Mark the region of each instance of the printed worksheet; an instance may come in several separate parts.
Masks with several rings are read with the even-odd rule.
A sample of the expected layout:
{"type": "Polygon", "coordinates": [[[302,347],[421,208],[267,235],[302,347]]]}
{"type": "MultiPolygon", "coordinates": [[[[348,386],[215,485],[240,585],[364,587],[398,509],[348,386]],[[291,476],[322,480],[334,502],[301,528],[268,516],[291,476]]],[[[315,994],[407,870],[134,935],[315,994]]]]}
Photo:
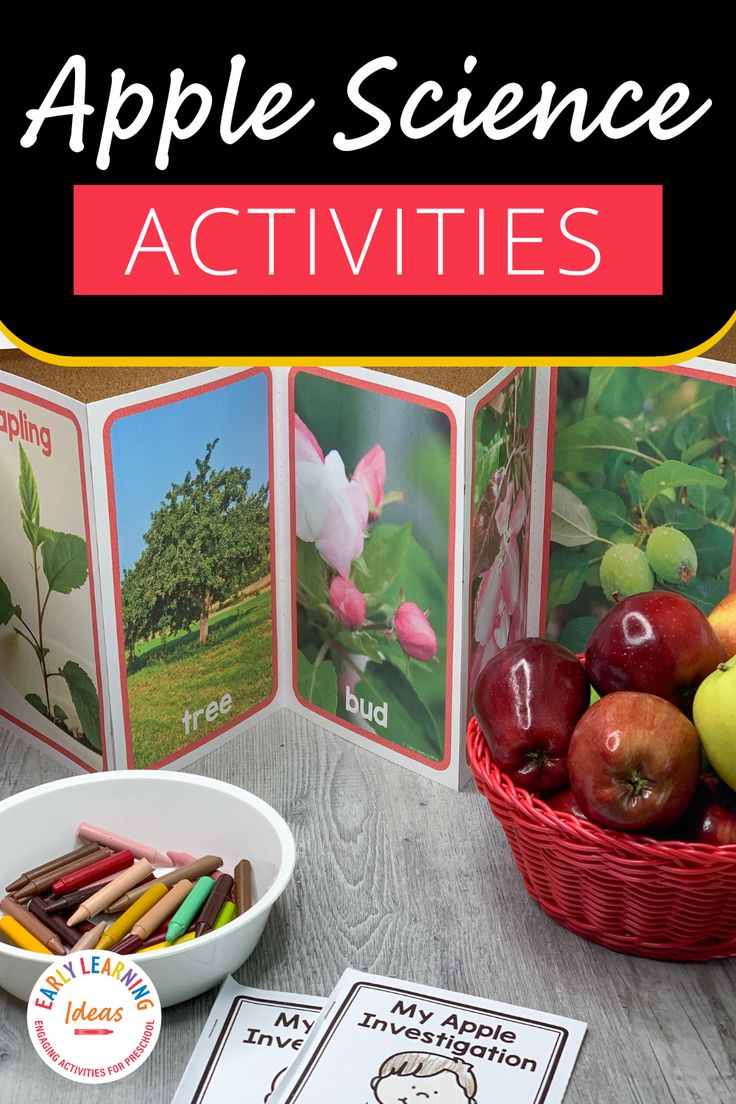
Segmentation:
{"type": "Polygon", "coordinates": [[[251,1104],[271,1104],[277,1085],[296,1056],[324,1005],[323,998],[247,988],[237,984],[231,976],[223,984],[171,1104],[219,1104],[236,1100],[246,1100],[251,1104]]]}
{"type": "Polygon", "coordinates": [[[483,999],[347,970],[326,1004],[326,1012],[274,1094],[271,1104],[447,1104],[494,1104],[502,1100],[517,1104],[557,1104],[561,1103],[588,1025],[572,1019],[483,999]]]}

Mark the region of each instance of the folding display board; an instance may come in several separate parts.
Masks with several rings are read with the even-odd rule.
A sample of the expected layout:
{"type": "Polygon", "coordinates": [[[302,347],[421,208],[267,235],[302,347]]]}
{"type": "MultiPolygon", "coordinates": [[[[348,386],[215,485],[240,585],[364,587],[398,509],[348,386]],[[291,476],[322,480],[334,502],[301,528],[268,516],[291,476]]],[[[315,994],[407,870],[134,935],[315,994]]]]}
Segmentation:
{"type": "Polygon", "coordinates": [[[334,368],[96,369],[53,368],[15,351],[0,351],[0,722],[34,739],[83,770],[184,765],[223,739],[246,738],[248,726],[267,712],[290,707],[349,740],[447,785],[460,788],[468,778],[464,739],[473,687],[483,665],[505,644],[526,634],[551,636],[579,653],[593,626],[610,606],[599,572],[606,549],[618,543],[644,544],[653,527],[665,524],[688,534],[698,554],[694,577],[653,582],[686,594],[707,612],[732,588],[736,457],[736,367],[703,358],[669,368],[338,369],[334,368]]]}

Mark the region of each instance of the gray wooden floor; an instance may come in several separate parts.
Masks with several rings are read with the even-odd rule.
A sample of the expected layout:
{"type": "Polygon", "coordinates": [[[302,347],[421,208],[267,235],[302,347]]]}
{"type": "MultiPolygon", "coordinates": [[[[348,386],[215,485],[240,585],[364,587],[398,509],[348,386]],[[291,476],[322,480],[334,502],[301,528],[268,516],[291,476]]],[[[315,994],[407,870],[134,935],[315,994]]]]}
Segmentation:
{"type": "MultiPolygon", "coordinates": [[[[351,746],[286,712],[202,759],[193,770],[245,786],[275,806],[293,827],[299,851],[295,880],[273,912],[260,946],[236,976],[246,985],[325,995],[347,965],[588,1020],[589,1031],[568,1090],[566,1104],[736,1102],[736,962],[677,966],[617,955],[579,939],[550,921],[525,894],[500,828],[472,786],[459,796],[351,746]]],[[[49,1071],[32,1050],[25,1028],[25,1005],[0,992],[0,1102],[167,1104],[214,999],[214,991],[165,1012],[159,1044],[146,1064],[124,1081],[99,1088],[78,1086],[49,1071]]],[[[66,771],[13,739],[0,747],[0,798],[63,775],[66,771]]]]}

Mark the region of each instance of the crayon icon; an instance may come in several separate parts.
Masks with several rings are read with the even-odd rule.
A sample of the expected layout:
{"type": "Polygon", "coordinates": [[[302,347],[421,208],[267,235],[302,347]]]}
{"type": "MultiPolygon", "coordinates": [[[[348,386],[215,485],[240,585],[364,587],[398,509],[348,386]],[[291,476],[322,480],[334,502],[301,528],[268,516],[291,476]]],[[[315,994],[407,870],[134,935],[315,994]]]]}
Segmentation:
{"type": "Polygon", "coordinates": [[[75,1028],[74,1034],[78,1036],[106,1036],[114,1033],[113,1029],[106,1028],[102,1029],[82,1028],[75,1028]]]}

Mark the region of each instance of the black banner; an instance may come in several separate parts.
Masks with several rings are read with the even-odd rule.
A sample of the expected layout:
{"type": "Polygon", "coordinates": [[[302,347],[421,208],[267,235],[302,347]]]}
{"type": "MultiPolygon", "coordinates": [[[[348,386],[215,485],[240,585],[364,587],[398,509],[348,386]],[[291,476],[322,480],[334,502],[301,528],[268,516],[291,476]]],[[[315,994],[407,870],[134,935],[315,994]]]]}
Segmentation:
{"type": "MultiPolygon", "coordinates": [[[[0,73],[4,159],[3,281],[0,320],[14,336],[52,355],[80,358],[241,358],[252,361],[338,358],[364,364],[377,357],[459,359],[672,358],[708,340],[727,323],[735,307],[731,266],[734,255],[733,184],[717,153],[730,136],[733,117],[726,44],[712,31],[706,54],[690,32],[675,55],[616,25],[603,42],[574,43],[558,29],[558,40],[517,26],[514,37],[467,31],[425,33],[421,41],[375,25],[323,40],[317,18],[303,37],[284,16],[290,32],[285,44],[274,21],[268,33],[240,23],[155,44],[142,26],[135,46],[64,29],[28,56],[9,54],[0,73]],[[478,290],[479,264],[485,269],[481,294],[360,294],[344,248],[345,294],[276,294],[263,255],[246,254],[233,216],[233,250],[262,277],[262,294],[221,294],[215,276],[210,294],[167,294],[88,294],[97,248],[101,267],[110,259],[112,227],[123,228],[112,205],[88,241],[86,293],[75,295],[74,188],[79,185],[183,185],[216,185],[209,209],[218,207],[216,188],[231,185],[335,185],[371,185],[379,207],[389,185],[530,185],[540,190],[538,205],[524,191],[521,208],[542,209],[549,200],[544,185],[660,185],[662,206],[661,293],[639,293],[645,249],[640,228],[614,235],[602,250],[618,249],[636,293],[579,293],[585,274],[553,294],[496,294],[499,281],[509,288],[509,265],[528,269],[534,246],[518,245],[516,263],[503,236],[514,225],[488,209],[487,253],[469,275],[478,290]],[[50,107],[71,106],[78,95],[77,112],[32,119],[73,56],[79,57],[50,107]],[[194,85],[203,86],[212,103],[199,123],[202,91],[176,98],[194,85]],[[312,101],[312,107],[275,137],[272,132],[312,101]],[[360,83],[355,74],[384,58],[360,83]],[[135,134],[138,112],[147,106],[148,115],[135,134]]],[[[557,274],[569,255],[579,273],[594,262],[597,224],[591,215],[567,226],[587,244],[561,255],[557,245],[571,246],[555,221],[556,244],[545,255],[557,274]]],[[[158,267],[170,279],[170,266],[161,250],[138,257],[135,274],[158,267]]],[[[452,253],[456,222],[444,220],[447,265],[465,263],[469,250],[452,253]]],[[[413,259],[408,238],[400,259],[409,273],[431,256],[432,278],[438,275],[436,251],[413,259]]],[[[278,255],[287,266],[294,255],[307,275],[308,251],[302,231],[298,249],[278,255]]],[[[339,231],[325,209],[317,217],[334,253],[339,231]]],[[[534,221],[520,217],[517,237],[535,237],[534,221]]],[[[381,227],[366,251],[365,272],[380,244],[381,227]]],[[[130,221],[130,256],[143,226],[130,221]]],[[[208,274],[187,255],[187,265],[201,282],[208,274]]],[[[354,261],[366,237],[366,224],[352,244],[354,261]]],[[[154,224],[142,244],[161,243],[154,224]]],[[[266,218],[252,224],[265,244],[266,218]]],[[[437,215],[421,224],[439,233],[437,215]]],[[[229,239],[221,216],[221,245],[229,239]]],[[[450,286],[458,271],[442,274],[450,286]]]]}

